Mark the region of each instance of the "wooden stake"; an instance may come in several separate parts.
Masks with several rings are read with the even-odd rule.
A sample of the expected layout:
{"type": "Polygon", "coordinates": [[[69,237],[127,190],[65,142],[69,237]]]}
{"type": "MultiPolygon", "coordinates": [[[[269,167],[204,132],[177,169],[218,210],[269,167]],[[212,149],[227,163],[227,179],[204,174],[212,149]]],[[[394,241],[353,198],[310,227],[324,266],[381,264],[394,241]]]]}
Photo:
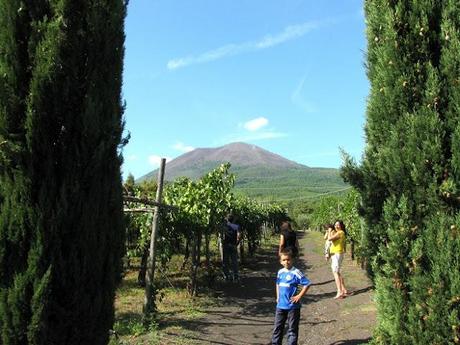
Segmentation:
{"type": "Polygon", "coordinates": [[[155,265],[156,243],[156,238],[158,229],[159,205],[161,204],[165,164],[166,159],[162,157],[158,176],[157,183],[156,200],[156,204],[154,208],[154,212],[153,216],[149,255],[147,263],[146,286],[145,290],[144,307],[144,317],[148,321],[155,310],[154,289],[154,277],[155,265]]]}

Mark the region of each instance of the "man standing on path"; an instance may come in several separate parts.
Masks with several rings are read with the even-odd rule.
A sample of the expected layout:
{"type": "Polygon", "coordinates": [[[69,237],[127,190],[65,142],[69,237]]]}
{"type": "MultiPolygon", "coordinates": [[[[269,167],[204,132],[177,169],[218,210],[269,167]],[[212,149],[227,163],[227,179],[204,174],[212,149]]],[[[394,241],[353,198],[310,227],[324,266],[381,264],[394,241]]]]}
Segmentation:
{"type": "Polygon", "coordinates": [[[238,260],[238,256],[237,249],[239,243],[241,239],[241,235],[240,226],[234,222],[234,217],[232,214],[228,214],[223,228],[223,232],[221,237],[222,241],[222,246],[223,256],[222,261],[223,271],[224,277],[226,281],[230,281],[239,282],[238,260]],[[230,273],[230,268],[232,271],[232,276],[230,273]]]}

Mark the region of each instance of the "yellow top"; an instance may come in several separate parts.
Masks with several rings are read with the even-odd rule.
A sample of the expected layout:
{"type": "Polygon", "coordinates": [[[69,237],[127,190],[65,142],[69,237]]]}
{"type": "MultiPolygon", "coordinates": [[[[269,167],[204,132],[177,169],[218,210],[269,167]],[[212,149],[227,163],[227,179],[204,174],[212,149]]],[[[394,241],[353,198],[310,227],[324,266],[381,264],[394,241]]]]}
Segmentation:
{"type": "Polygon", "coordinates": [[[332,244],[330,248],[330,252],[331,254],[340,253],[344,253],[345,251],[345,233],[342,231],[344,230],[340,230],[336,233],[340,236],[337,239],[332,241],[332,244]]]}

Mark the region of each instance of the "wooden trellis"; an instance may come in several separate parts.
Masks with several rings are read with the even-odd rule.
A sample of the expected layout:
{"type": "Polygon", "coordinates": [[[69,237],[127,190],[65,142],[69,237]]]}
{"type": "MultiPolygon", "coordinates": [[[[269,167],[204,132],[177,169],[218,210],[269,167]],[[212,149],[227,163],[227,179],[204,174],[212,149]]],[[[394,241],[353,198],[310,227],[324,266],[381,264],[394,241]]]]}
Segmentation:
{"type": "MultiPolygon", "coordinates": [[[[156,201],[145,198],[139,198],[131,196],[125,195],[123,195],[123,200],[126,204],[128,202],[137,203],[166,209],[171,210],[177,209],[177,207],[161,203],[156,202],[156,201]]],[[[129,213],[154,212],[154,208],[142,207],[144,208],[132,208],[124,206],[124,212],[129,213]]]]}
{"type": "Polygon", "coordinates": [[[154,286],[153,286],[155,266],[156,240],[158,230],[159,210],[160,208],[171,209],[176,209],[173,206],[161,204],[165,165],[165,159],[162,157],[158,177],[158,183],[155,201],[145,198],[140,198],[124,195],[123,200],[125,203],[130,202],[141,204],[145,206],[154,206],[152,207],[140,207],[130,208],[128,207],[124,208],[124,212],[130,213],[147,212],[152,212],[153,214],[152,227],[150,239],[149,255],[147,262],[146,283],[145,290],[143,312],[144,310],[144,317],[148,320],[154,311],[155,302],[154,299],[154,286]]]}

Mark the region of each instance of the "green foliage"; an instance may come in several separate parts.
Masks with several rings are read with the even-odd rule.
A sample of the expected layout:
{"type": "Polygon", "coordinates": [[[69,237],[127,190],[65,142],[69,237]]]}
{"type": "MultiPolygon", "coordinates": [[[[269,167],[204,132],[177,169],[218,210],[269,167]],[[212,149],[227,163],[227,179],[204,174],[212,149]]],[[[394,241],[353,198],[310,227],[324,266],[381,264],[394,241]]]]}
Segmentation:
{"type": "MultiPolygon", "coordinates": [[[[141,256],[143,252],[148,246],[150,242],[150,238],[152,227],[152,222],[153,216],[152,212],[138,212],[134,213],[125,213],[126,234],[125,237],[125,249],[127,257],[129,258],[141,256]]],[[[151,184],[145,183],[138,185],[132,184],[129,177],[123,186],[126,194],[142,199],[154,200],[155,198],[157,186],[156,183],[151,184]]],[[[130,202],[126,202],[126,208],[130,209],[138,207],[138,203],[130,202]]],[[[165,247],[161,247],[159,249],[161,253],[165,247]]]]}
{"type": "Polygon", "coordinates": [[[117,339],[117,336],[122,336],[126,335],[139,336],[148,332],[154,333],[158,327],[157,321],[152,321],[147,326],[142,319],[132,318],[128,320],[119,321],[114,324],[114,332],[115,334],[113,338],[117,339]]]}
{"type": "Polygon", "coordinates": [[[243,235],[248,240],[249,253],[250,255],[254,254],[256,249],[260,246],[262,235],[262,225],[266,223],[270,224],[277,225],[283,220],[287,219],[288,217],[286,209],[276,204],[261,204],[255,200],[241,196],[236,198],[232,204],[232,211],[236,216],[237,220],[243,231],[243,235]]]}
{"type": "Polygon", "coordinates": [[[123,218],[119,151],[122,145],[123,107],[120,99],[123,57],[125,5],[123,1],[12,1],[0,1],[0,280],[0,341],[1,345],[36,344],[106,344],[113,321],[113,300],[123,241],[123,218]]]}
{"type": "MultiPolygon", "coordinates": [[[[157,246],[160,259],[164,265],[174,254],[184,253],[184,242],[191,247],[193,266],[190,273],[191,289],[196,292],[196,279],[202,251],[201,242],[203,237],[218,236],[226,213],[232,212],[236,217],[243,231],[243,235],[247,240],[249,252],[252,255],[260,244],[262,233],[262,225],[267,224],[274,226],[288,217],[286,209],[276,204],[262,204],[250,198],[241,196],[234,196],[233,189],[235,178],[233,174],[229,173],[230,164],[226,163],[207,173],[196,181],[186,178],[180,178],[164,187],[163,202],[175,209],[168,211],[162,211],[161,221],[157,246]]],[[[141,256],[150,240],[151,215],[147,213],[127,214],[127,257],[141,256]]],[[[128,180],[125,184],[125,190],[128,194],[142,198],[152,199],[156,189],[156,183],[151,181],[145,181],[138,185],[129,185],[128,180]]],[[[209,274],[213,274],[212,266],[205,266],[209,274]]],[[[128,208],[135,205],[127,203],[128,208]]],[[[185,256],[189,255],[185,250],[185,256]]]]}
{"type": "Polygon", "coordinates": [[[456,229],[460,207],[459,188],[459,105],[460,98],[458,75],[460,64],[459,48],[460,8],[458,1],[431,2],[426,0],[414,2],[369,0],[365,2],[368,44],[367,65],[371,89],[367,109],[366,135],[367,145],[360,167],[346,155],[342,175],[360,194],[359,212],[363,218],[362,246],[372,262],[376,281],[379,320],[374,339],[375,344],[449,344],[459,342],[458,327],[460,323],[457,304],[458,288],[458,238],[452,235],[449,227],[456,229]]]}
{"type": "Polygon", "coordinates": [[[231,192],[234,182],[234,176],[228,173],[229,164],[224,164],[205,175],[199,180],[195,182],[187,178],[182,178],[171,184],[165,188],[164,200],[167,204],[178,207],[178,211],[174,212],[173,216],[177,223],[184,225],[186,231],[193,231],[193,228],[208,229],[215,229],[222,220],[225,214],[230,208],[232,197],[231,192]]]}
{"type": "Polygon", "coordinates": [[[348,242],[354,241],[354,255],[358,257],[358,259],[365,259],[365,248],[363,248],[361,244],[362,240],[361,221],[358,213],[359,201],[359,195],[357,191],[353,189],[341,196],[325,196],[312,205],[313,211],[310,216],[310,226],[316,229],[323,231],[326,224],[333,223],[337,220],[342,220],[346,226],[348,242]]]}
{"type": "Polygon", "coordinates": [[[310,227],[310,222],[311,214],[313,211],[313,207],[314,203],[312,201],[298,200],[291,200],[293,201],[284,202],[282,203],[285,208],[289,214],[291,219],[294,223],[297,228],[306,229],[310,227]]]}
{"type": "Polygon", "coordinates": [[[239,167],[234,170],[236,176],[235,193],[246,195],[250,197],[265,201],[275,201],[279,202],[293,200],[308,200],[316,197],[320,194],[334,192],[338,192],[348,186],[341,179],[336,169],[318,168],[293,168],[255,167],[239,167]]]}
{"type": "MultiPolygon", "coordinates": [[[[191,283],[193,294],[196,290],[196,283],[197,269],[200,264],[202,235],[207,239],[212,234],[217,234],[218,227],[230,207],[232,196],[231,192],[234,182],[234,176],[229,173],[230,164],[224,164],[205,175],[197,181],[193,181],[187,178],[181,178],[176,181],[165,186],[163,197],[164,204],[174,207],[173,211],[162,209],[161,213],[159,231],[157,238],[158,257],[164,265],[174,253],[179,253],[182,249],[181,245],[184,239],[187,245],[191,244],[194,268],[191,272],[191,283]]],[[[127,257],[145,255],[150,239],[152,217],[151,213],[138,213],[128,215],[127,239],[129,239],[127,257]]],[[[128,180],[124,187],[126,192],[137,197],[152,200],[156,190],[156,183],[152,181],[144,181],[139,185],[131,185],[128,180]]],[[[210,249],[206,247],[207,255],[210,249]]],[[[132,208],[135,204],[128,204],[132,208]]]]}
{"type": "Polygon", "coordinates": [[[458,343],[460,338],[460,328],[459,324],[460,316],[460,273],[460,217],[457,213],[456,217],[446,216],[435,216],[428,222],[427,231],[423,233],[423,241],[424,245],[422,249],[427,251],[425,264],[419,260],[412,263],[415,269],[422,264],[426,265],[426,270],[429,274],[415,277],[420,281],[413,282],[415,301],[410,314],[412,324],[418,322],[425,331],[421,334],[414,334],[420,344],[430,342],[437,343],[458,343]]]}

